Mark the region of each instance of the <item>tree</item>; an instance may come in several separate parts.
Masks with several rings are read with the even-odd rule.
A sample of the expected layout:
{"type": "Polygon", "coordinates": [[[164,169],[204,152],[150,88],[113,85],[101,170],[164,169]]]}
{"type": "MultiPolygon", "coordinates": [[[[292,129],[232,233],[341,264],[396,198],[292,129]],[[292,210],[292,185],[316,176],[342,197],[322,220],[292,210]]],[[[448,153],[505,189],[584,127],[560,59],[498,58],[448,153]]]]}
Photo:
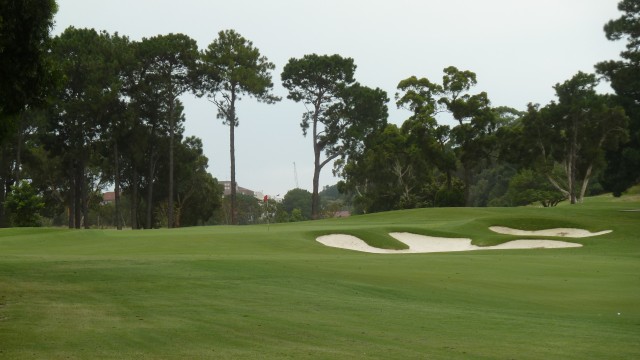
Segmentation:
{"type": "Polygon", "coordinates": [[[608,40],[614,41],[627,40],[626,49],[620,53],[622,60],[613,60],[601,62],[596,65],[597,72],[609,81],[617,96],[617,101],[624,109],[629,118],[630,141],[624,144],[614,151],[610,150],[606,155],[607,166],[604,172],[603,180],[605,187],[614,192],[614,196],[620,196],[622,192],[634,184],[640,182],[640,47],[640,34],[638,30],[640,26],[640,3],[636,0],[623,0],[618,3],[618,8],[623,14],[620,18],[609,21],[604,27],[605,34],[608,40]]]}
{"type": "Polygon", "coordinates": [[[372,89],[355,83],[354,74],[356,68],[353,59],[334,55],[330,56],[311,54],[298,59],[292,58],[285,66],[281,75],[283,86],[289,91],[288,98],[296,102],[302,102],[308,109],[302,116],[301,128],[305,137],[310,128],[314,153],[314,168],[312,202],[312,218],[317,219],[320,213],[319,184],[320,172],[324,166],[339,157],[344,161],[351,151],[358,149],[366,135],[386,125],[387,111],[386,103],[388,99],[386,93],[378,88],[372,89]],[[320,159],[323,152],[326,156],[325,160],[320,159]]]}
{"type": "Polygon", "coordinates": [[[176,106],[180,95],[191,89],[192,83],[192,77],[189,72],[195,67],[195,63],[198,56],[198,49],[195,40],[183,34],[169,34],[167,35],[160,35],[147,39],[143,39],[141,45],[141,54],[147,61],[146,75],[149,82],[154,83],[154,90],[160,95],[165,118],[168,125],[169,145],[169,157],[168,212],[168,218],[167,223],[169,228],[174,227],[174,156],[176,120],[181,119],[176,114],[176,106]]]}
{"type": "Polygon", "coordinates": [[[58,9],[55,0],[24,0],[20,1],[10,0],[0,0],[0,144],[2,144],[8,135],[14,131],[18,114],[29,105],[34,105],[38,102],[44,100],[46,90],[52,83],[51,66],[47,61],[45,56],[49,45],[49,35],[54,23],[53,18],[58,9]]]}
{"type": "Polygon", "coordinates": [[[437,137],[437,130],[424,124],[424,119],[410,118],[399,128],[394,124],[389,124],[382,130],[370,135],[365,140],[363,150],[352,155],[341,172],[345,180],[340,185],[341,191],[354,194],[354,203],[355,211],[364,213],[434,206],[438,205],[447,206],[459,205],[448,200],[453,197],[444,194],[457,193],[456,183],[446,176],[436,165],[441,160],[442,155],[437,137]]]}
{"type": "Polygon", "coordinates": [[[507,195],[513,205],[519,206],[528,205],[534,203],[539,202],[545,207],[553,207],[566,198],[564,194],[554,187],[540,174],[528,169],[524,169],[510,179],[507,195]]]}
{"type": "Polygon", "coordinates": [[[50,107],[50,120],[44,138],[45,145],[56,155],[63,156],[70,180],[70,190],[68,202],[71,210],[69,226],[79,228],[84,218],[84,227],[88,227],[88,196],[89,178],[87,169],[95,154],[97,140],[101,137],[109,118],[109,113],[120,100],[120,79],[118,75],[118,64],[113,59],[114,54],[110,35],[105,32],[99,33],[92,29],[77,29],[70,27],[60,35],[53,39],[51,57],[63,76],[63,81],[56,95],[56,100],[50,107]]]}
{"type": "Polygon", "coordinates": [[[178,166],[176,168],[176,177],[179,181],[176,190],[177,199],[176,206],[175,227],[198,225],[207,221],[212,217],[215,210],[221,206],[222,196],[223,191],[216,179],[211,176],[207,171],[208,163],[208,159],[203,153],[203,147],[202,140],[196,137],[187,137],[176,149],[176,157],[178,166]]]}
{"type": "Polygon", "coordinates": [[[37,193],[43,197],[46,206],[41,210],[41,214],[45,217],[53,219],[53,225],[62,226],[68,223],[68,217],[73,215],[69,214],[68,201],[68,194],[71,188],[69,183],[70,179],[67,175],[67,167],[64,163],[65,160],[62,155],[55,156],[43,146],[39,145],[39,133],[34,133],[26,143],[26,148],[23,171],[23,176],[31,180],[30,185],[36,189],[37,193]]]}
{"type": "MultiPolygon", "coordinates": [[[[183,34],[167,34],[144,39],[138,43],[134,43],[134,61],[126,77],[127,94],[130,99],[129,107],[132,113],[133,121],[126,136],[135,141],[129,141],[127,151],[130,155],[131,177],[129,189],[132,193],[132,218],[137,214],[138,189],[146,193],[146,218],[145,227],[149,228],[153,226],[154,186],[157,177],[158,161],[163,153],[162,149],[168,149],[166,173],[168,178],[167,187],[168,200],[167,215],[172,220],[175,200],[174,167],[174,150],[176,141],[182,129],[181,124],[184,120],[182,102],[177,98],[192,87],[192,70],[198,56],[197,44],[194,40],[183,34]],[[148,167],[145,174],[140,171],[143,166],[148,167]],[[140,184],[140,180],[146,180],[145,184],[140,184]]],[[[169,227],[173,227],[174,221],[166,221],[169,227]]]]}
{"type": "Polygon", "coordinates": [[[497,107],[492,109],[495,114],[497,129],[495,133],[496,146],[489,158],[480,165],[481,169],[476,176],[470,192],[470,206],[508,206],[513,205],[507,195],[510,178],[517,174],[519,167],[518,162],[527,163],[518,157],[523,154],[518,150],[521,146],[522,140],[520,135],[522,130],[521,119],[526,113],[509,107],[497,107]]]}
{"type": "Polygon", "coordinates": [[[168,128],[162,120],[167,118],[162,116],[162,100],[149,73],[153,62],[153,43],[148,40],[140,42],[132,42],[133,58],[131,63],[126,67],[125,86],[126,94],[129,98],[128,109],[130,123],[123,134],[123,141],[125,145],[123,157],[126,162],[123,167],[125,191],[130,199],[132,228],[137,229],[141,227],[152,228],[153,191],[157,165],[160,154],[158,145],[162,142],[161,135],[168,133],[168,128]],[[146,209],[143,218],[139,215],[143,197],[146,198],[146,209]],[[144,174],[145,166],[148,171],[144,174]]]}
{"type": "Polygon", "coordinates": [[[474,207],[497,206],[510,206],[511,204],[506,195],[508,191],[509,182],[516,173],[516,170],[509,164],[502,162],[497,162],[489,165],[479,173],[476,180],[471,188],[470,195],[470,205],[474,207]]]}
{"type": "Polygon", "coordinates": [[[102,146],[101,151],[105,162],[101,165],[103,179],[114,183],[114,190],[115,198],[113,207],[114,211],[114,224],[118,230],[122,230],[121,185],[122,172],[121,159],[123,151],[127,148],[127,134],[132,126],[133,113],[129,107],[129,97],[127,91],[127,76],[133,69],[135,63],[134,54],[134,44],[125,36],[121,36],[116,33],[110,37],[111,52],[108,61],[114,63],[114,76],[117,80],[117,93],[105,107],[104,119],[101,124],[103,131],[100,141],[102,146]]]}
{"type": "Polygon", "coordinates": [[[294,209],[299,209],[302,220],[307,220],[311,219],[312,215],[311,208],[311,193],[303,189],[297,188],[288,191],[285,195],[282,202],[285,211],[292,215],[294,209]]]}
{"type": "Polygon", "coordinates": [[[562,84],[554,85],[558,100],[540,109],[539,106],[529,105],[528,113],[523,118],[523,131],[521,141],[531,145],[523,159],[534,159],[532,164],[560,191],[574,204],[582,201],[592,176],[604,167],[604,154],[606,150],[615,150],[628,136],[627,127],[628,119],[622,108],[613,104],[611,97],[597,94],[595,88],[599,82],[594,75],[580,72],[562,84]],[[562,164],[564,179],[557,178],[553,172],[556,163],[562,164]]]}
{"type": "Polygon", "coordinates": [[[437,160],[439,168],[446,172],[448,188],[452,186],[451,174],[455,169],[455,160],[445,146],[454,151],[463,168],[463,178],[465,186],[465,201],[468,206],[470,199],[470,190],[472,183],[472,172],[481,162],[489,157],[495,142],[493,133],[496,129],[496,112],[492,110],[487,94],[483,92],[472,95],[468,91],[477,84],[476,74],[470,71],[463,71],[451,66],[443,69],[442,85],[433,83],[425,78],[418,79],[414,76],[400,82],[398,86],[399,92],[396,97],[398,107],[404,107],[413,112],[412,121],[418,122],[435,134],[441,145],[441,157],[437,160]],[[445,126],[438,126],[435,118],[436,114],[447,111],[459,124],[450,129],[445,126]]]}
{"type": "Polygon", "coordinates": [[[395,94],[397,108],[405,108],[413,113],[402,125],[403,131],[410,137],[408,140],[425,161],[425,166],[435,166],[447,176],[447,187],[450,191],[453,183],[452,175],[456,168],[456,158],[451,145],[451,128],[446,125],[438,125],[435,115],[447,110],[442,105],[441,97],[444,91],[442,86],[431,82],[425,78],[419,79],[413,76],[399,82],[397,88],[399,92],[395,94]]]}
{"type": "Polygon", "coordinates": [[[307,220],[304,216],[301,209],[297,208],[293,208],[295,209],[292,209],[290,219],[291,222],[298,222],[307,220]]]}
{"type": "Polygon", "coordinates": [[[352,155],[349,160],[343,168],[342,175],[344,179],[340,186],[341,191],[354,194],[354,204],[356,212],[365,213],[398,209],[400,200],[403,195],[408,196],[407,191],[412,191],[415,185],[415,172],[406,151],[407,139],[395,124],[388,124],[384,129],[368,137],[365,141],[365,146],[360,153],[352,155]]]}
{"type": "Polygon", "coordinates": [[[443,95],[438,102],[444,105],[458,123],[451,131],[451,139],[463,168],[463,178],[465,186],[465,203],[469,206],[470,198],[470,191],[472,184],[472,171],[480,165],[482,161],[487,159],[494,148],[495,142],[495,133],[497,126],[495,113],[490,106],[490,102],[485,92],[472,95],[468,93],[471,87],[477,84],[476,74],[470,71],[462,71],[452,66],[444,69],[443,84],[443,95]]]}
{"type": "MultiPolygon", "coordinates": [[[[248,225],[260,223],[260,220],[264,213],[262,205],[261,206],[262,201],[250,195],[246,195],[242,193],[237,193],[237,215],[236,219],[237,223],[234,225],[248,225]]],[[[222,206],[217,212],[216,223],[225,224],[230,224],[231,198],[225,196],[222,200],[222,206]]]]}
{"type": "Polygon", "coordinates": [[[229,126],[230,149],[231,191],[231,224],[237,224],[236,197],[237,188],[235,162],[235,128],[239,125],[236,107],[236,102],[240,100],[242,96],[250,96],[261,102],[272,104],[280,99],[270,93],[273,87],[270,73],[276,66],[261,55],[258,49],[254,47],[252,43],[233,30],[219,31],[218,38],[211,43],[205,51],[201,52],[197,70],[196,81],[197,95],[206,96],[218,109],[218,118],[223,120],[223,124],[229,126]]]}
{"type": "Polygon", "coordinates": [[[335,184],[330,186],[324,186],[323,189],[319,194],[321,201],[321,206],[323,210],[323,217],[334,217],[338,212],[345,211],[351,211],[353,202],[353,197],[351,194],[341,193],[339,184],[335,184]]]}
{"type": "Polygon", "coordinates": [[[10,211],[11,215],[12,224],[19,227],[29,227],[40,226],[39,217],[40,210],[44,208],[44,203],[42,197],[38,195],[33,187],[28,182],[24,180],[12,187],[10,192],[4,205],[6,209],[10,211]]]}
{"type": "MultiPolygon", "coordinates": [[[[13,185],[18,184],[24,176],[24,172],[25,160],[29,160],[30,154],[37,144],[35,140],[38,127],[41,127],[45,118],[42,110],[29,107],[20,113],[17,117],[16,128],[14,132],[7,137],[5,142],[0,145],[0,204],[4,203],[7,194],[13,185]]],[[[4,207],[0,205],[0,227],[4,227],[8,225],[4,207]]]]}

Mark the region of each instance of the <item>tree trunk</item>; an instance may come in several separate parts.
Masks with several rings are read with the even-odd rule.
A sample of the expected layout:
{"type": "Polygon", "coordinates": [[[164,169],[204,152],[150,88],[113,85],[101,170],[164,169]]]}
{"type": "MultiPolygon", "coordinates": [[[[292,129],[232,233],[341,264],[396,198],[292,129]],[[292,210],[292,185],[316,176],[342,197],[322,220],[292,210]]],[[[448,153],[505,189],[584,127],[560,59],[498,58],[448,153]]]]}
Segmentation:
{"type": "Polygon", "coordinates": [[[131,192],[131,200],[130,198],[131,206],[131,224],[132,230],[139,229],[138,216],[137,209],[138,211],[138,178],[137,167],[134,162],[132,166],[131,192]]]}
{"type": "Polygon", "coordinates": [[[83,160],[83,166],[81,167],[81,171],[80,175],[81,179],[81,200],[82,212],[83,224],[85,229],[89,229],[88,203],[88,184],[86,174],[85,162],[83,160]]]}
{"type": "Polygon", "coordinates": [[[153,159],[153,153],[152,158],[149,164],[149,168],[147,188],[147,200],[146,223],[146,229],[152,229],[152,219],[153,197],[153,181],[155,170],[155,162],[153,159]]]}
{"type": "Polygon", "coordinates": [[[3,228],[7,227],[6,211],[5,210],[4,205],[6,198],[7,191],[6,190],[6,180],[1,178],[2,182],[0,188],[0,227],[3,228]]]}
{"type": "Polygon", "coordinates": [[[82,166],[76,162],[75,173],[75,179],[74,183],[75,187],[75,194],[74,204],[75,214],[74,225],[76,229],[81,229],[82,211],[82,182],[80,174],[82,170],[82,166]]]}
{"type": "Polygon", "coordinates": [[[173,192],[174,188],[174,120],[173,113],[174,101],[172,98],[169,107],[169,133],[170,137],[169,144],[169,180],[168,203],[168,216],[167,223],[168,228],[174,228],[174,196],[173,192]]]}
{"type": "Polygon", "coordinates": [[[320,156],[322,149],[318,141],[318,119],[320,112],[320,102],[318,101],[315,105],[314,113],[313,118],[313,136],[314,158],[314,170],[312,195],[311,214],[313,220],[318,219],[320,210],[319,207],[319,178],[321,170],[320,156]]]}
{"type": "Polygon", "coordinates": [[[319,219],[319,215],[320,211],[319,206],[320,201],[319,196],[319,178],[321,170],[320,161],[320,154],[318,150],[315,154],[314,167],[313,185],[312,200],[312,206],[311,211],[312,215],[312,219],[315,220],[319,219]]]}
{"type": "MultiPolygon", "coordinates": [[[[7,214],[4,207],[5,202],[8,191],[6,186],[8,182],[8,174],[6,177],[3,173],[0,177],[0,186],[2,187],[0,190],[0,227],[5,228],[8,223],[6,218],[7,214]]],[[[8,149],[5,147],[0,148],[0,168],[3,169],[7,168],[6,154],[8,149]]]]}
{"type": "Polygon", "coordinates": [[[237,225],[237,201],[236,197],[237,187],[236,179],[235,162],[235,133],[236,121],[235,104],[236,96],[235,91],[231,91],[231,102],[229,111],[230,141],[230,158],[231,166],[230,164],[231,178],[231,225],[237,225]]]}
{"type": "Polygon", "coordinates": [[[116,226],[117,230],[122,230],[122,226],[120,216],[120,177],[119,160],[118,145],[117,140],[114,144],[114,160],[115,158],[114,167],[114,172],[115,192],[114,196],[115,200],[115,218],[116,226]]]}
{"type": "Polygon", "coordinates": [[[75,210],[76,188],[76,173],[75,166],[75,160],[71,168],[69,179],[70,178],[69,190],[68,201],[69,206],[68,207],[68,225],[69,229],[75,228],[75,210]]]}
{"type": "Polygon", "coordinates": [[[578,200],[581,204],[583,202],[586,191],[587,190],[591,175],[593,166],[591,165],[590,164],[586,172],[583,180],[581,189],[580,194],[578,200]]]}
{"type": "Polygon", "coordinates": [[[20,115],[20,119],[18,132],[18,136],[16,146],[16,153],[15,174],[15,178],[16,184],[19,184],[21,179],[21,161],[22,143],[24,139],[23,129],[24,125],[23,126],[24,120],[24,115],[20,115]]]}
{"type": "Polygon", "coordinates": [[[570,151],[569,157],[568,170],[569,189],[570,197],[570,204],[576,204],[576,180],[577,158],[578,137],[577,120],[573,117],[572,122],[571,135],[569,151],[570,151]]]}

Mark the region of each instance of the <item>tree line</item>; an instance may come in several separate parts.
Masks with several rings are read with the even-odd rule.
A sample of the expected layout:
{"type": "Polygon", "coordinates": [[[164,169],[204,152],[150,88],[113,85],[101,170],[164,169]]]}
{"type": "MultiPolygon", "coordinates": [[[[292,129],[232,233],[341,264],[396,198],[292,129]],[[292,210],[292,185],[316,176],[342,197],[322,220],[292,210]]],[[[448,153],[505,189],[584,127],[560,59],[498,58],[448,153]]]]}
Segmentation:
{"type": "MultiPolygon", "coordinates": [[[[32,4],[33,0],[18,2],[2,0],[3,20],[0,25],[0,68],[2,72],[0,112],[0,225],[18,225],[36,211],[60,225],[62,221],[72,229],[94,225],[102,188],[108,185],[115,188],[114,212],[103,215],[114,219],[116,228],[176,227],[207,223],[217,211],[224,211],[228,222],[235,225],[256,217],[253,209],[247,218],[237,202],[247,202],[236,194],[234,131],[239,124],[236,103],[246,96],[269,105],[282,100],[273,94],[272,72],[276,67],[249,41],[233,30],[221,31],[207,48],[200,50],[195,40],[183,34],[160,35],[135,41],[122,34],[70,27],[56,37],[49,36],[57,6],[53,0],[32,4]],[[223,201],[221,186],[207,171],[208,159],[203,155],[201,138],[184,136],[184,108],[179,96],[188,93],[207,98],[223,123],[229,127],[232,194],[223,201]]],[[[312,137],[314,162],[313,188],[310,197],[310,210],[296,208],[296,219],[323,217],[318,177],[325,166],[334,163],[333,172],[343,177],[338,190],[351,196],[355,212],[370,212],[430,206],[514,206],[537,202],[550,207],[565,199],[577,204],[589,193],[611,191],[617,196],[640,179],[640,112],[638,108],[638,52],[640,0],[622,0],[618,7],[625,15],[606,24],[605,33],[609,40],[627,39],[627,50],[621,53],[621,59],[597,63],[595,73],[580,73],[554,86],[557,99],[545,105],[529,104],[525,111],[492,106],[487,92],[474,92],[476,73],[451,66],[444,69],[441,81],[413,76],[399,82],[394,103],[412,114],[399,126],[388,122],[388,93],[356,82],[354,60],[337,55],[310,54],[287,61],[280,78],[290,100],[304,104],[300,125],[304,136],[312,137]],[[604,79],[610,83],[616,94],[599,94],[595,87],[604,79]],[[452,125],[444,125],[443,116],[452,119],[452,125]]]]}

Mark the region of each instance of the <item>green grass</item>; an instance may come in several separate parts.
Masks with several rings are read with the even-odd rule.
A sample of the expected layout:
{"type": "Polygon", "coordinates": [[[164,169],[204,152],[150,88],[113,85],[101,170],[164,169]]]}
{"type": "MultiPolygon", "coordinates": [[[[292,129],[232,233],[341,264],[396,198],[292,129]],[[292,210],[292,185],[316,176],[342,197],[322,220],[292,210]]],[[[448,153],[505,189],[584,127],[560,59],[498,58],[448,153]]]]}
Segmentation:
{"type": "Polygon", "coordinates": [[[244,227],[215,227],[141,231],[41,229],[0,229],[0,359],[178,359],[189,358],[236,359],[395,359],[640,359],[640,212],[620,211],[640,208],[639,199],[615,199],[603,196],[587,199],[585,204],[547,209],[537,208],[429,209],[392,212],[324,221],[244,227]],[[376,255],[325,247],[314,240],[319,234],[351,233],[381,247],[396,248],[402,247],[386,234],[390,231],[408,231],[431,235],[472,238],[477,245],[491,245],[516,238],[487,230],[492,225],[537,229],[560,226],[615,231],[605,236],[571,240],[584,244],[582,248],[543,250],[511,250],[430,254],[376,255]]]}

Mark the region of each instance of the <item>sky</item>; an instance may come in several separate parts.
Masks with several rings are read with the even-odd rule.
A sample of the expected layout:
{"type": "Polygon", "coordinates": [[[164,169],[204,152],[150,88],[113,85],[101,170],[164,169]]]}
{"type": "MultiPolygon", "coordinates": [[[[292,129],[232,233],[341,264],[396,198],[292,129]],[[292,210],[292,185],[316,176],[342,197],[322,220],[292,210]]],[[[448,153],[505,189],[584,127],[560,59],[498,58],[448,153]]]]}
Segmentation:
{"type": "MultiPolygon", "coordinates": [[[[283,98],[281,102],[271,105],[260,103],[249,97],[242,98],[237,107],[239,126],[236,130],[236,180],[240,186],[275,197],[297,187],[312,191],[313,163],[313,145],[310,137],[304,137],[299,125],[305,106],[286,99],[287,91],[282,87],[280,75],[288,60],[313,53],[352,57],[357,67],[355,77],[362,85],[384,89],[389,95],[389,122],[400,125],[410,114],[405,110],[396,108],[394,98],[398,82],[411,76],[424,77],[440,84],[443,69],[449,66],[476,72],[478,83],[472,93],[486,91],[493,106],[508,106],[523,111],[529,102],[545,104],[554,99],[553,85],[566,81],[579,71],[593,72],[596,62],[618,58],[625,43],[608,41],[602,29],[606,22],[622,15],[617,9],[618,0],[548,0],[526,1],[504,0],[271,0],[267,1],[249,0],[57,0],[59,6],[53,36],[70,26],[115,32],[135,40],[162,34],[183,33],[196,40],[200,49],[206,48],[222,30],[233,29],[252,42],[277,68],[271,73],[274,85],[273,93],[283,98]]],[[[185,135],[201,137],[209,163],[209,172],[220,181],[230,179],[229,129],[217,118],[214,104],[186,93],[181,98],[185,106],[185,135]]],[[[329,164],[323,168],[320,183],[321,188],[338,182],[329,164]]],[[[606,84],[600,87],[602,92],[610,92],[606,84]]]]}

